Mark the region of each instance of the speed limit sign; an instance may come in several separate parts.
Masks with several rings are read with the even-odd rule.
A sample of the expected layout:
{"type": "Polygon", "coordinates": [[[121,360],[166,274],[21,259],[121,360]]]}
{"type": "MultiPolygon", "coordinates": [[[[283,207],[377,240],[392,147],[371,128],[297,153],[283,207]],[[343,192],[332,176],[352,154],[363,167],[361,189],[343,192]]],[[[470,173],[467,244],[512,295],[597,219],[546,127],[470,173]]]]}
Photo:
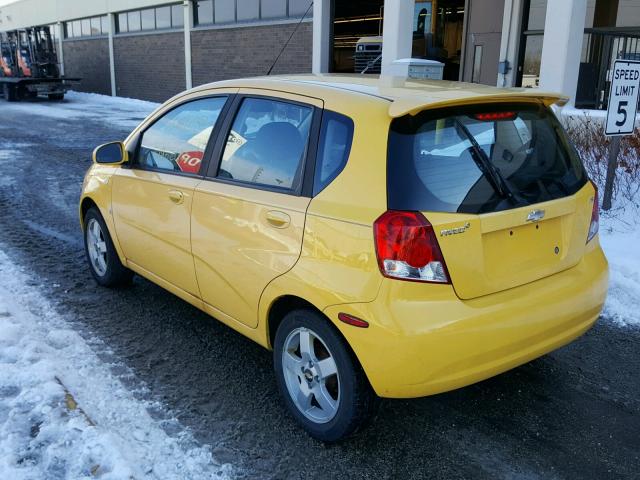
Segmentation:
{"type": "Polygon", "coordinates": [[[607,116],[605,134],[608,136],[614,136],[625,135],[633,133],[637,111],[640,86],[640,62],[634,61],[616,60],[614,64],[607,116]]]}
{"type": "Polygon", "coordinates": [[[616,171],[618,167],[618,155],[620,151],[622,136],[632,134],[634,130],[637,111],[640,86],[640,62],[635,61],[615,60],[612,74],[610,95],[605,128],[605,135],[614,137],[610,140],[608,164],[602,207],[606,211],[612,207],[612,201],[616,171]]]}

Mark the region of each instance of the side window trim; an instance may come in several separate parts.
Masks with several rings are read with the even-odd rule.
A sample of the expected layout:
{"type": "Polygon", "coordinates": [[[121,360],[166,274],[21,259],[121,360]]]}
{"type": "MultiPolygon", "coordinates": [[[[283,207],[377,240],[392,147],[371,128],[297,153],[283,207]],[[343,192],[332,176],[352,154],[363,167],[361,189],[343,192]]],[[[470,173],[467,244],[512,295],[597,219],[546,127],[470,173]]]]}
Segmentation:
{"type": "Polygon", "coordinates": [[[220,125],[215,143],[212,149],[211,160],[208,164],[204,180],[232,185],[241,187],[274,192],[297,196],[312,197],[315,164],[321,125],[322,109],[314,105],[275,96],[254,94],[241,94],[234,95],[233,102],[228,102],[230,104],[224,120],[220,125]],[[243,102],[247,98],[254,98],[270,100],[304,106],[313,109],[313,116],[307,141],[305,156],[302,160],[302,180],[296,189],[281,188],[236,180],[217,177],[218,172],[229,133],[243,102]]]}
{"type": "Polygon", "coordinates": [[[316,162],[319,146],[322,121],[324,113],[324,109],[316,108],[310,131],[309,146],[305,163],[303,175],[303,179],[301,196],[313,198],[313,191],[316,166],[317,162],[316,162]]]}
{"type": "Polygon", "coordinates": [[[217,180],[215,177],[219,168],[221,161],[224,148],[233,122],[237,114],[242,101],[245,96],[241,94],[236,94],[233,99],[225,116],[224,121],[220,123],[220,129],[219,129],[212,149],[211,160],[208,164],[204,175],[205,180],[217,180]]]}
{"type": "Polygon", "coordinates": [[[221,126],[225,121],[231,107],[235,100],[236,94],[228,93],[230,94],[212,94],[186,100],[177,104],[166,110],[159,116],[137,133],[135,139],[135,145],[133,149],[130,153],[133,160],[127,164],[122,166],[126,168],[155,172],[200,179],[204,178],[211,159],[211,153],[213,149],[215,141],[219,135],[221,126]],[[182,106],[192,102],[203,100],[210,98],[226,98],[225,103],[216,121],[206,146],[203,156],[201,173],[195,174],[186,172],[174,171],[139,164],[137,161],[139,152],[141,147],[141,140],[146,132],[161,119],[174,110],[182,106]]]}

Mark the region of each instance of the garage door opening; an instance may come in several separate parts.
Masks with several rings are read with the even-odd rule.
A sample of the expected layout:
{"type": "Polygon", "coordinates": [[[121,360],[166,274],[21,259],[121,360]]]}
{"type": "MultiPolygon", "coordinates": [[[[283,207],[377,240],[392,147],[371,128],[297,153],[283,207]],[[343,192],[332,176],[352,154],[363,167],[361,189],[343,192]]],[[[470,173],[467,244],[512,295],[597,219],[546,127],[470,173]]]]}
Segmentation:
{"type": "Polygon", "coordinates": [[[375,59],[381,55],[382,41],[383,10],[384,0],[352,0],[348,2],[336,1],[334,5],[333,34],[333,62],[331,71],[337,73],[360,73],[369,65],[365,73],[380,73],[380,59],[375,59]],[[357,49],[361,52],[356,60],[356,53],[357,49]]]}
{"type": "MultiPolygon", "coordinates": [[[[384,0],[353,0],[348,2],[335,1],[333,7],[333,39],[330,71],[337,73],[353,73],[380,74],[384,9],[384,0]]],[[[418,58],[436,60],[444,63],[444,79],[458,81],[459,77],[464,19],[464,0],[415,0],[412,33],[412,58],[418,58]]]]}

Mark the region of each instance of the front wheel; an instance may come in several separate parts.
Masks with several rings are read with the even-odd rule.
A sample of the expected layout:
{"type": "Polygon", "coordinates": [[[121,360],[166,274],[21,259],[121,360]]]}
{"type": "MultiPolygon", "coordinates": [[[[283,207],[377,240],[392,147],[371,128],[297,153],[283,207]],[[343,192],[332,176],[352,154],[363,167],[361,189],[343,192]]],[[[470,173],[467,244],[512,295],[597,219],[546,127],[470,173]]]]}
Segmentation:
{"type": "Polygon", "coordinates": [[[288,314],[278,327],[274,344],[274,364],[279,390],[290,413],[312,437],[325,442],[334,442],[353,434],[370,419],[377,403],[377,398],[371,388],[361,367],[339,334],[321,314],[310,310],[298,310],[288,314]]]}
{"type": "Polygon", "coordinates": [[[48,99],[52,101],[62,101],[64,98],[64,93],[51,93],[49,94],[48,95],[48,99]]]}
{"type": "Polygon", "coordinates": [[[123,266],[118,256],[105,223],[99,211],[94,206],[87,211],[84,221],[84,237],[85,251],[92,275],[99,285],[110,287],[127,284],[131,281],[133,274],[130,270],[123,266]]]}

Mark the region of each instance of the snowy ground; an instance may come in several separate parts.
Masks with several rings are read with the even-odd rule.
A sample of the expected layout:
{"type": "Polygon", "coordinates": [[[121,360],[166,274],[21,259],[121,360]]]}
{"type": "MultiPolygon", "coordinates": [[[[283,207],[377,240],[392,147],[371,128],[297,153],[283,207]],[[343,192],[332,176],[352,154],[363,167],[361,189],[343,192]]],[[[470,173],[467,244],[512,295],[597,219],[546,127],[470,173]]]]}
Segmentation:
{"type": "Polygon", "coordinates": [[[162,406],[138,401],[109,371],[114,365],[107,365],[97,358],[93,348],[84,341],[63,318],[57,316],[26,275],[0,251],[0,478],[7,480],[30,479],[74,479],[96,477],[106,479],[145,479],[226,478],[232,474],[231,466],[217,464],[207,449],[198,445],[176,420],[155,420],[148,412],[161,412],[162,406]],[[166,431],[174,431],[170,437],[166,431]]]}
{"type": "Polygon", "coordinates": [[[490,381],[439,397],[386,404],[376,426],[346,445],[330,449],[315,444],[286,418],[277,404],[272,381],[267,355],[222,327],[207,324],[180,301],[175,302],[144,282],[137,282],[131,295],[146,299],[137,310],[117,310],[127,301],[68,277],[88,275],[82,256],[72,188],[79,187],[92,145],[120,137],[97,139],[96,126],[116,125],[104,135],[116,135],[134,127],[158,105],[142,101],[71,92],[64,103],[38,102],[0,105],[18,119],[55,129],[45,121],[53,118],[64,131],[43,140],[36,135],[23,139],[23,130],[0,123],[0,205],[1,223],[0,236],[11,243],[11,221],[15,227],[13,248],[40,265],[24,271],[0,251],[0,480],[76,478],[135,479],[221,478],[251,474],[218,460],[218,451],[233,464],[243,453],[250,457],[250,466],[265,469],[253,478],[325,477],[354,477],[369,469],[369,478],[419,478],[428,467],[440,478],[466,477],[489,478],[503,477],[552,478],[564,469],[581,479],[579,466],[603,468],[597,472],[630,471],[638,461],[634,438],[624,427],[634,425],[632,415],[638,397],[631,388],[620,393],[614,388],[626,385],[614,376],[629,366],[636,373],[634,358],[620,357],[623,344],[640,325],[640,213],[630,208],[614,217],[601,215],[600,239],[611,265],[610,289],[602,323],[608,324],[578,345],[490,381]],[[97,299],[92,312],[80,311],[87,324],[122,326],[107,316],[147,315],[129,334],[149,341],[137,353],[125,348],[136,371],[110,360],[109,347],[89,335],[79,336],[75,323],[58,315],[86,302],[85,298],[97,299]],[[178,422],[170,409],[142,390],[139,379],[158,379],[148,366],[149,361],[158,362],[158,371],[178,371],[159,380],[154,387],[181,410],[178,422]],[[41,168],[33,151],[49,154],[50,168],[41,184],[28,176],[41,168]],[[64,284],[52,286],[56,296],[46,298],[35,269],[64,284]],[[615,339],[616,350],[607,348],[602,331],[615,339]],[[228,373],[241,367],[251,374],[234,378],[228,373]],[[222,387],[199,385],[206,375],[222,387]],[[50,259],[44,248],[56,249],[59,258],[50,259]],[[613,371],[598,371],[611,357],[613,371]],[[224,435],[223,448],[207,447],[224,435]],[[604,438],[615,447],[610,459],[604,438]],[[34,205],[43,209],[45,216],[34,215],[34,205]],[[68,183],[60,182],[61,172],[71,177],[68,183]],[[189,429],[201,428],[197,441],[189,429]],[[168,361],[158,357],[163,348],[168,361]]]}
{"type": "Polygon", "coordinates": [[[2,108],[8,108],[15,112],[20,112],[26,115],[37,115],[60,120],[78,119],[99,119],[110,124],[120,126],[131,130],[139,124],[140,120],[157,108],[160,104],[141,100],[117,97],[110,97],[104,95],[70,91],[66,94],[64,102],[56,103],[30,103],[25,102],[15,103],[8,106],[4,104],[2,108]]]}
{"type": "MultiPolygon", "coordinates": [[[[611,213],[601,211],[600,224],[600,240],[610,265],[610,285],[605,310],[605,317],[620,325],[629,325],[640,326],[640,264],[640,198],[631,199],[619,194],[613,204],[611,213]]],[[[584,162],[594,162],[594,157],[603,153],[601,148],[597,148],[588,142],[599,142],[598,138],[591,137],[594,132],[595,125],[602,125],[606,119],[606,111],[582,110],[564,106],[560,111],[556,110],[566,127],[574,131],[573,135],[582,134],[583,143],[577,149],[590,147],[590,151],[581,151],[584,162]],[[576,134],[576,127],[581,124],[589,127],[576,134]]],[[[604,176],[600,180],[600,203],[604,189],[604,176]]],[[[617,172],[619,185],[621,175],[627,175],[622,168],[617,172]]],[[[632,159],[629,163],[638,166],[637,156],[634,162],[632,159]]],[[[636,120],[636,126],[640,125],[640,113],[636,120]]],[[[601,168],[606,169],[606,162],[601,162],[601,168]]]]}
{"type": "Polygon", "coordinates": [[[610,272],[609,290],[605,307],[604,316],[623,326],[628,325],[640,327],[640,212],[630,206],[626,211],[615,217],[611,217],[601,214],[600,227],[600,241],[609,262],[610,272]]]}

